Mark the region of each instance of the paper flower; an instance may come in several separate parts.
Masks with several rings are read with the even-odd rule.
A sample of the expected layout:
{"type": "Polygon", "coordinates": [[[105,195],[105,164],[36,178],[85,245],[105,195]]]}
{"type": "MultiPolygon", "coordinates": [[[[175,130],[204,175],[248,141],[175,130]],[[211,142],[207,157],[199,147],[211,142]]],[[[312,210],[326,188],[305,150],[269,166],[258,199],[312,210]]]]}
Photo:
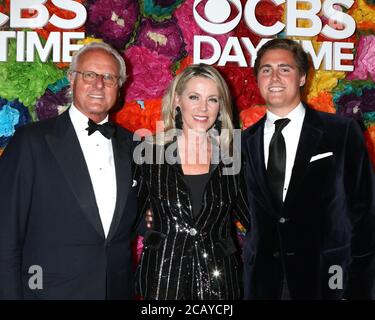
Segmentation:
{"type": "Polygon", "coordinates": [[[17,128],[31,122],[31,117],[27,108],[21,103],[18,100],[10,101],[0,98],[0,148],[4,148],[8,142],[15,132],[17,128]]]}
{"type": "Polygon", "coordinates": [[[175,74],[177,75],[181,73],[185,68],[192,64],[193,64],[193,59],[191,55],[187,56],[176,64],[176,70],[175,74]]]}
{"type": "Polygon", "coordinates": [[[167,19],[171,17],[171,15],[176,8],[184,1],[182,0],[175,0],[177,1],[171,0],[142,0],[141,3],[141,9],[144,16],[147,16],[151,17],[155,20],[159,20],[159,21],[167,19]]]}
{"type": "Polygon", "coordinates": [[[50,61],[42,63],[36,53],[35,57],[35,61],[30,63],[26,62],[20,63],[16,61],[16,40],[12,39],[9,40],[8,55],[8,61],[0,64],[0,96],[10,101],[17,99],[28,107],[34,106],[36,99],[43,95],[48,85],[54,83],[58,80],[64,77],[64,72],[60,70],[50,61]]]}
{"type": "MultiPolygon", "coordinates": [[[[326,91],[330,92],[337,84],[339,79],[341,79],[345,78],[345,72],[335,71],[331,71],[317,70],[314,75],[311,82],[310,81],[307,85],[309,88],[308,100],[312,99],[314,97],[318,96],[320,92],[325,91],[326,91]]],[[[309,79],[311,79],[310,76],[309,79]]]]}
{"type": "Polygon", "coordinates": [[[338,98],[336,103],[338,111],[341,114],[353,118],[357,120],[363,120],[364,113],[371,112],[375,112],[375,88],[369,89],[365,88],[360,95],[353,92],[349,94],[342,95],[338,98]]]}
{"type": "Polygon", "coordinates": [[[94,42],[100,43],[104,41],[103,40],[99,38],[90,37],[86,37],[86,38],[82,40],[78,40],[77,43],[78,44],[87,45],[94,42]]]}
{"type": "MultiPolygon", "coordinates": [[[[208,35],[208,33],[204,32],[195,22],[192,9],[194,0],[186,0],[174,13],[174,15],[182,32],[185,41],[186,47],[185,47],[188,54],[193,55],[193,43],[195,35],[208,35]]],[[[213,50],[211,46],[205,43],[203,43],[201,47],[201,58],[207,58],[213,56],[213,50]]],[[[224,47],[229,37],[235,33],[231,32],[223,35],[214,35],[210,34],[210,36],[216,39],[220,44],[221,48],[224,47]]],[[[203,6],[198,6],[197,11],[204,17],[203,6]]]]}
{"type": "Polygon", "coordinates": [[[69,81],[66,76],[64,78],[60,79],[55,83],[49,85],[48,88],[48,89],[54,93],[57,93],[70,84],[69,81]]]}
{"type": "Polygon", "coordinates": [[[138,31],[138,36],[135,44],[141,47],[146,47],[151,50],[163,55],[174,61],[178,60],[182,56],[184,52],[184,44],[181,31],[179,28],[177,23],[174,19],[162,22],[154,22],[149,19],[142,21],[141,26],[138,31]]]}
{"type": "Polygon", "coordinates": [[[352,16],[356,22],[356,26],[358,28],[356,29],[368,31],[367,30],[371,31],[375,30],[375,12],[374,7],[368,4],[367,4],[365,0],[359,0],[355,1],[353,6],[348,10],[348,14],[352,16]]]}
{"type": "Polygon", "coordinates": [[[324,91],[320,93],[319,93],[317,97],[312,97],[311,99],[307,101],[309,105],[310,106],[316,110],[331,113],[336,113],[336,110],[333,102],[333,98],[331,94],[328,92],[324,91]]]}
{"type": "Polygon", "coordinates": [[[101,1],[92,0],[88,8],[88,19],[86,23],[86,27],[87,33],[93,35],[98,38],[103,38],[105,42],[110,44],[116,48],[123,48],[129,41],[135,28],[139,13],[139,9],[138,2],[134,0],[99,0],[101,1]]]}
{"type": "Polygon", "coordinates": [[[157,125],[157,121],[161,121],[161,99],[150,99],[152,100],[137,101],[127,102],[121,110],[115,114],[113,118],[115,122],[132,132],[139,130],[137,135],[143,136],[148,135],[150,131],[154,134],[156,133],[157,125]]]}
{"type": "Polygon", "coordinates": [[[357,80],[349,81],[345,79],[344,80],[340,80],[338,81],[338,85],[332,90],[333,98],[335,105],[342,95],[348,95],[352,93],[353,93],[358,96],[362,95],[363,91],[366,89],[370,89],[375,88],[375,83],[372,81],[363,81],[357,80]]]}
{"type": "Polygon", "coordinates": [[[252,68],[243,68],[236,65],[231,64],[226,66],[225,68],[219,68],[229,87],[235,102],[235,105],[239,111],[243,110],[255,105],[262,105],[265,103],[263,98],[261,97],[252,68]]]}
{"type": "Polygon", "coordinates": [[[39,120],[42,120],[50,118],[55,117],[65,111],[70,103],[70,99],[68,97],[68,87],[63,88],[63,89],[56,93],[53,92],[48,89],[42,97],[37,100],[36,105],[36,112],[39,120]]]}
{"type": "Polygon", "coordinates": [[[148,48],[135,46],[132,46],[125,51],[125,59],[129,68],[129,78],[127,81],[128,86],[125,90],[125,97],[126,101],[139,100],[147,100],[162,97],[166,89],[169,85],[173,77],[171,73],[171,61],[166,57],[155,52],[150,51],[148,48]]]}
{"type": "MultiPolygon", "coordinates": [[[[132,253],[133,261],[135,262],[133,265],[134,269],[136,269],[136,267],[138,264],[140,260],[141,255],[143,250],[143,241],[144,237],[139,235],[137,235],[135,241],[133,241],[132,248],[132,253]]],[[[140,299],[139,297],[138,299],[140,299]]]]}
{"type": "Polygon", "coordinates": [[[368,36],[362,36],[359,41],[355,58],[354,65],[354,71],[348,74],[347,77],[348,80],[352,80],[356,79],[365,80],[370,76],[374,82],[375,80],[375,35],[370,35],[368,36]]]}
{"type": "Polygon", "coordinates": [[[243,130],[244,130],[250,126],[251,126],[261,119],[266,113],[266,107],[264,106],[255,106],[244,110],[240,112],[241,126],[243,130]]]}
{"type": "Polygon", "coordinates": [[[365,132],[366,145],[368,149],[370,157],[374,169],[375,171],[375,124],[367,128],[367,129],[365,132]]]}

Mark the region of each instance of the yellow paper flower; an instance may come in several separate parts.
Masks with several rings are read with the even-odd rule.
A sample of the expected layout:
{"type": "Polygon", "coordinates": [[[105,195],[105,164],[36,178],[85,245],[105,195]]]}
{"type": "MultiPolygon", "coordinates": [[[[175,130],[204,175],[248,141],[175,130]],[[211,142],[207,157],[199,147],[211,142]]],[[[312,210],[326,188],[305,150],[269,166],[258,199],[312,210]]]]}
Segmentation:
{"type": "Polygon", "coordinates": [[[344,72],[334,71],[316,70],[314,76],[308,86],[309,87],[307,99],[309,100],[313,98],[318,96],[320,92],[325,91],[326,91],[330,92],[333,88],[337,86],[338,80],[346,78],[345,77],[346,73],[344,72]]]}
{"type": "Polygon", "coordinates": [[[87,45],[93,42],[103,42],[103,40],[98,38],[90,37],[86,37],[85,39],[81,40],[80,40],[76,43],[80,44],[87,45]]]}
{"type": "Polygon", "coordinates": [[[356,20],[357,28],[361,29],[372,30],[372,32],[375,28],[375,10],[374,6],[367,4],[365,0],[357,0],[353,7],[347,12],[354,18],[355,22],[356,20]]]}

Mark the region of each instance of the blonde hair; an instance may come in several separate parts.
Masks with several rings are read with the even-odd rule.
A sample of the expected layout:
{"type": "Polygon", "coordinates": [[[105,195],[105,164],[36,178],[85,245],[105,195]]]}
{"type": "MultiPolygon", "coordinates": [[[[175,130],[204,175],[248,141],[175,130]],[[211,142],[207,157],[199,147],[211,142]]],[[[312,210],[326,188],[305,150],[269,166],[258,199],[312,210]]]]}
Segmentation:
{"type": "MultiPolygon", "coordinates": [[[[220,139],[221,147],[227,148],[224,150],[231,150],[231,145],[233,137],[232,110],[232,105],[230,91],[225,81],[219,72],[213,67],[208,65],[200,64],[198,65],[190,65],[174,78],[162,100],[162,114],[164,125],[164,131],[166,135],[165,143],[170,142],[176,134],[175,120],[176,110],[175,100],[176,96],[181,96],[186,87],[188,81],[195,77],[202,77],[210,79],[216,83],[219,94],[220,108],[219,108],[222,132],[219,137],[220,139]]],[[[211,128],[208,132],[217,142],[217,129],[211,128]]]]}

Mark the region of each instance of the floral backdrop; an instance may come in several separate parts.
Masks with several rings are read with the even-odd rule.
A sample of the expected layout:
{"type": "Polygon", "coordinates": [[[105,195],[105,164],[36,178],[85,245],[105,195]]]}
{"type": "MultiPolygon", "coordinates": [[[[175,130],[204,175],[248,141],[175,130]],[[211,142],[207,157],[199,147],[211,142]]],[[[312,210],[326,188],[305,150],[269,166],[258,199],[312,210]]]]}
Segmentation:
{"type": "MultiPolygon", "coordinates": [[[[87,6],[88,17],[85,26],[71,31],[84,31],[87,38],[82,42],[101,41],[108,42],[122,54],[127,64],[129,77],[124,89],[125,101],[122,109],[113,115],[114,120],[121,125],[133,131],[142,127],[156,132],[156,120],[160,119],[161,109],[161,98],[174,75],[192,62],[193,46],[193,36],[206,34],[194,23],[193,12],[193,0],[75,0],[87,6]]],[[[354,42],[354,71],[349,73],[336,71],[310,70],[304,98],[309,105],[316,109],[332,113],[337,113],[356,119],[363,129],[372,161],[375,167],[375,0],[357,0],[348,13],[355,19],[357,26],[355,34],[345,41],[354,42]]],[[[8,62],[0,62],[0,153],[19,126],[56,116],[68,108],[67,90],[69,85],[66,76],[67,64],[48,62],[42,63],[37,55],[34,63],[16,63],[16,40],[9,40],[8,62]]],[[[241,125],[244,129],[257,121],[265,113],[264,102],[259,93],[251,68],[242,68],[230,63],[219,69],[227,80],[232,92],[234,105],[238,113],[241,125]]],[[[256,15],[262,24],[271,25],[278,20],[285,21],[284,5],[276,7],[267,0],[263,0],[257,7],[256,15]]],[[[255,46],[260,41],[260,37],[249,30],[243,20],[231,33],[214,37],[224,46],[229,36],[249,37],[255,46]]],[[[50,12],[64,18],[74,18],[73,13],[56,7],[48,0],[46,4],[50,12]]],[[[46,39],[51,31],[62,31],[48,23],[45,28],[36,30],[41,39],[46,39]]],[[[0,0],[0,12],[9,13],[10,0],[0,0]]],[[[317,49],[321,41],[329,40],[319,35],[313,38],[309,38],[317,49]]],[[[202,52],[203,57],[209,57],[213,51],[209,45],[203,45],[202,52]]],[[[203,15],[205,0],[197,7],[203,15]]],[[[35,12],[29,10],[25,15],[34,16],[35,12]]],[[[323,24],[331,23],[322,17],[323,24]]],[[[5,30],[10,27],[4,26],[0,30],[5,30]]],[[[282,32],[277,37],[285,37],[282,32]]],[[[299,3],[301,8],[307,4],[299,3]]],[[[307,22],[301,21],[300,26],[307,22]]]]}

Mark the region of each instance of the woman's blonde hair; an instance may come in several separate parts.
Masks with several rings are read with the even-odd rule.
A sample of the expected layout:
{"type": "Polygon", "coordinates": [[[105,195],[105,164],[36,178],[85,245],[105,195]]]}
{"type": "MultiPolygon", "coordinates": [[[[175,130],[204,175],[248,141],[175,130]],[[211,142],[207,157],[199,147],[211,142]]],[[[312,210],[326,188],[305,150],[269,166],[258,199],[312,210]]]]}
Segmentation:
{"type": "MultiPolygon", "coordinates": [[[[176,114],[176,109],[175,100],[176,96],[181,96],[186,87],[188,81],[195,77],[202,77],[210,79],[216,83],[219,94],[220,107],[219,108],[221,125],[220,143],[221,147],[227,148],[224,150],[231,150],[230,146],[233,138],[232,109],[231,95],[228,87],[225,81],[219,72],[214,67],[203,64],[197,65],[190,65],[174,78],[162,100],[162,114],[164,125],[165,139],[165,143],[170,142],[176,134],[175,118],[176,114]]],[[[217,138],[218,135],[217,130],[212,127],[208,132],[211,137],[217,138]]]]}

